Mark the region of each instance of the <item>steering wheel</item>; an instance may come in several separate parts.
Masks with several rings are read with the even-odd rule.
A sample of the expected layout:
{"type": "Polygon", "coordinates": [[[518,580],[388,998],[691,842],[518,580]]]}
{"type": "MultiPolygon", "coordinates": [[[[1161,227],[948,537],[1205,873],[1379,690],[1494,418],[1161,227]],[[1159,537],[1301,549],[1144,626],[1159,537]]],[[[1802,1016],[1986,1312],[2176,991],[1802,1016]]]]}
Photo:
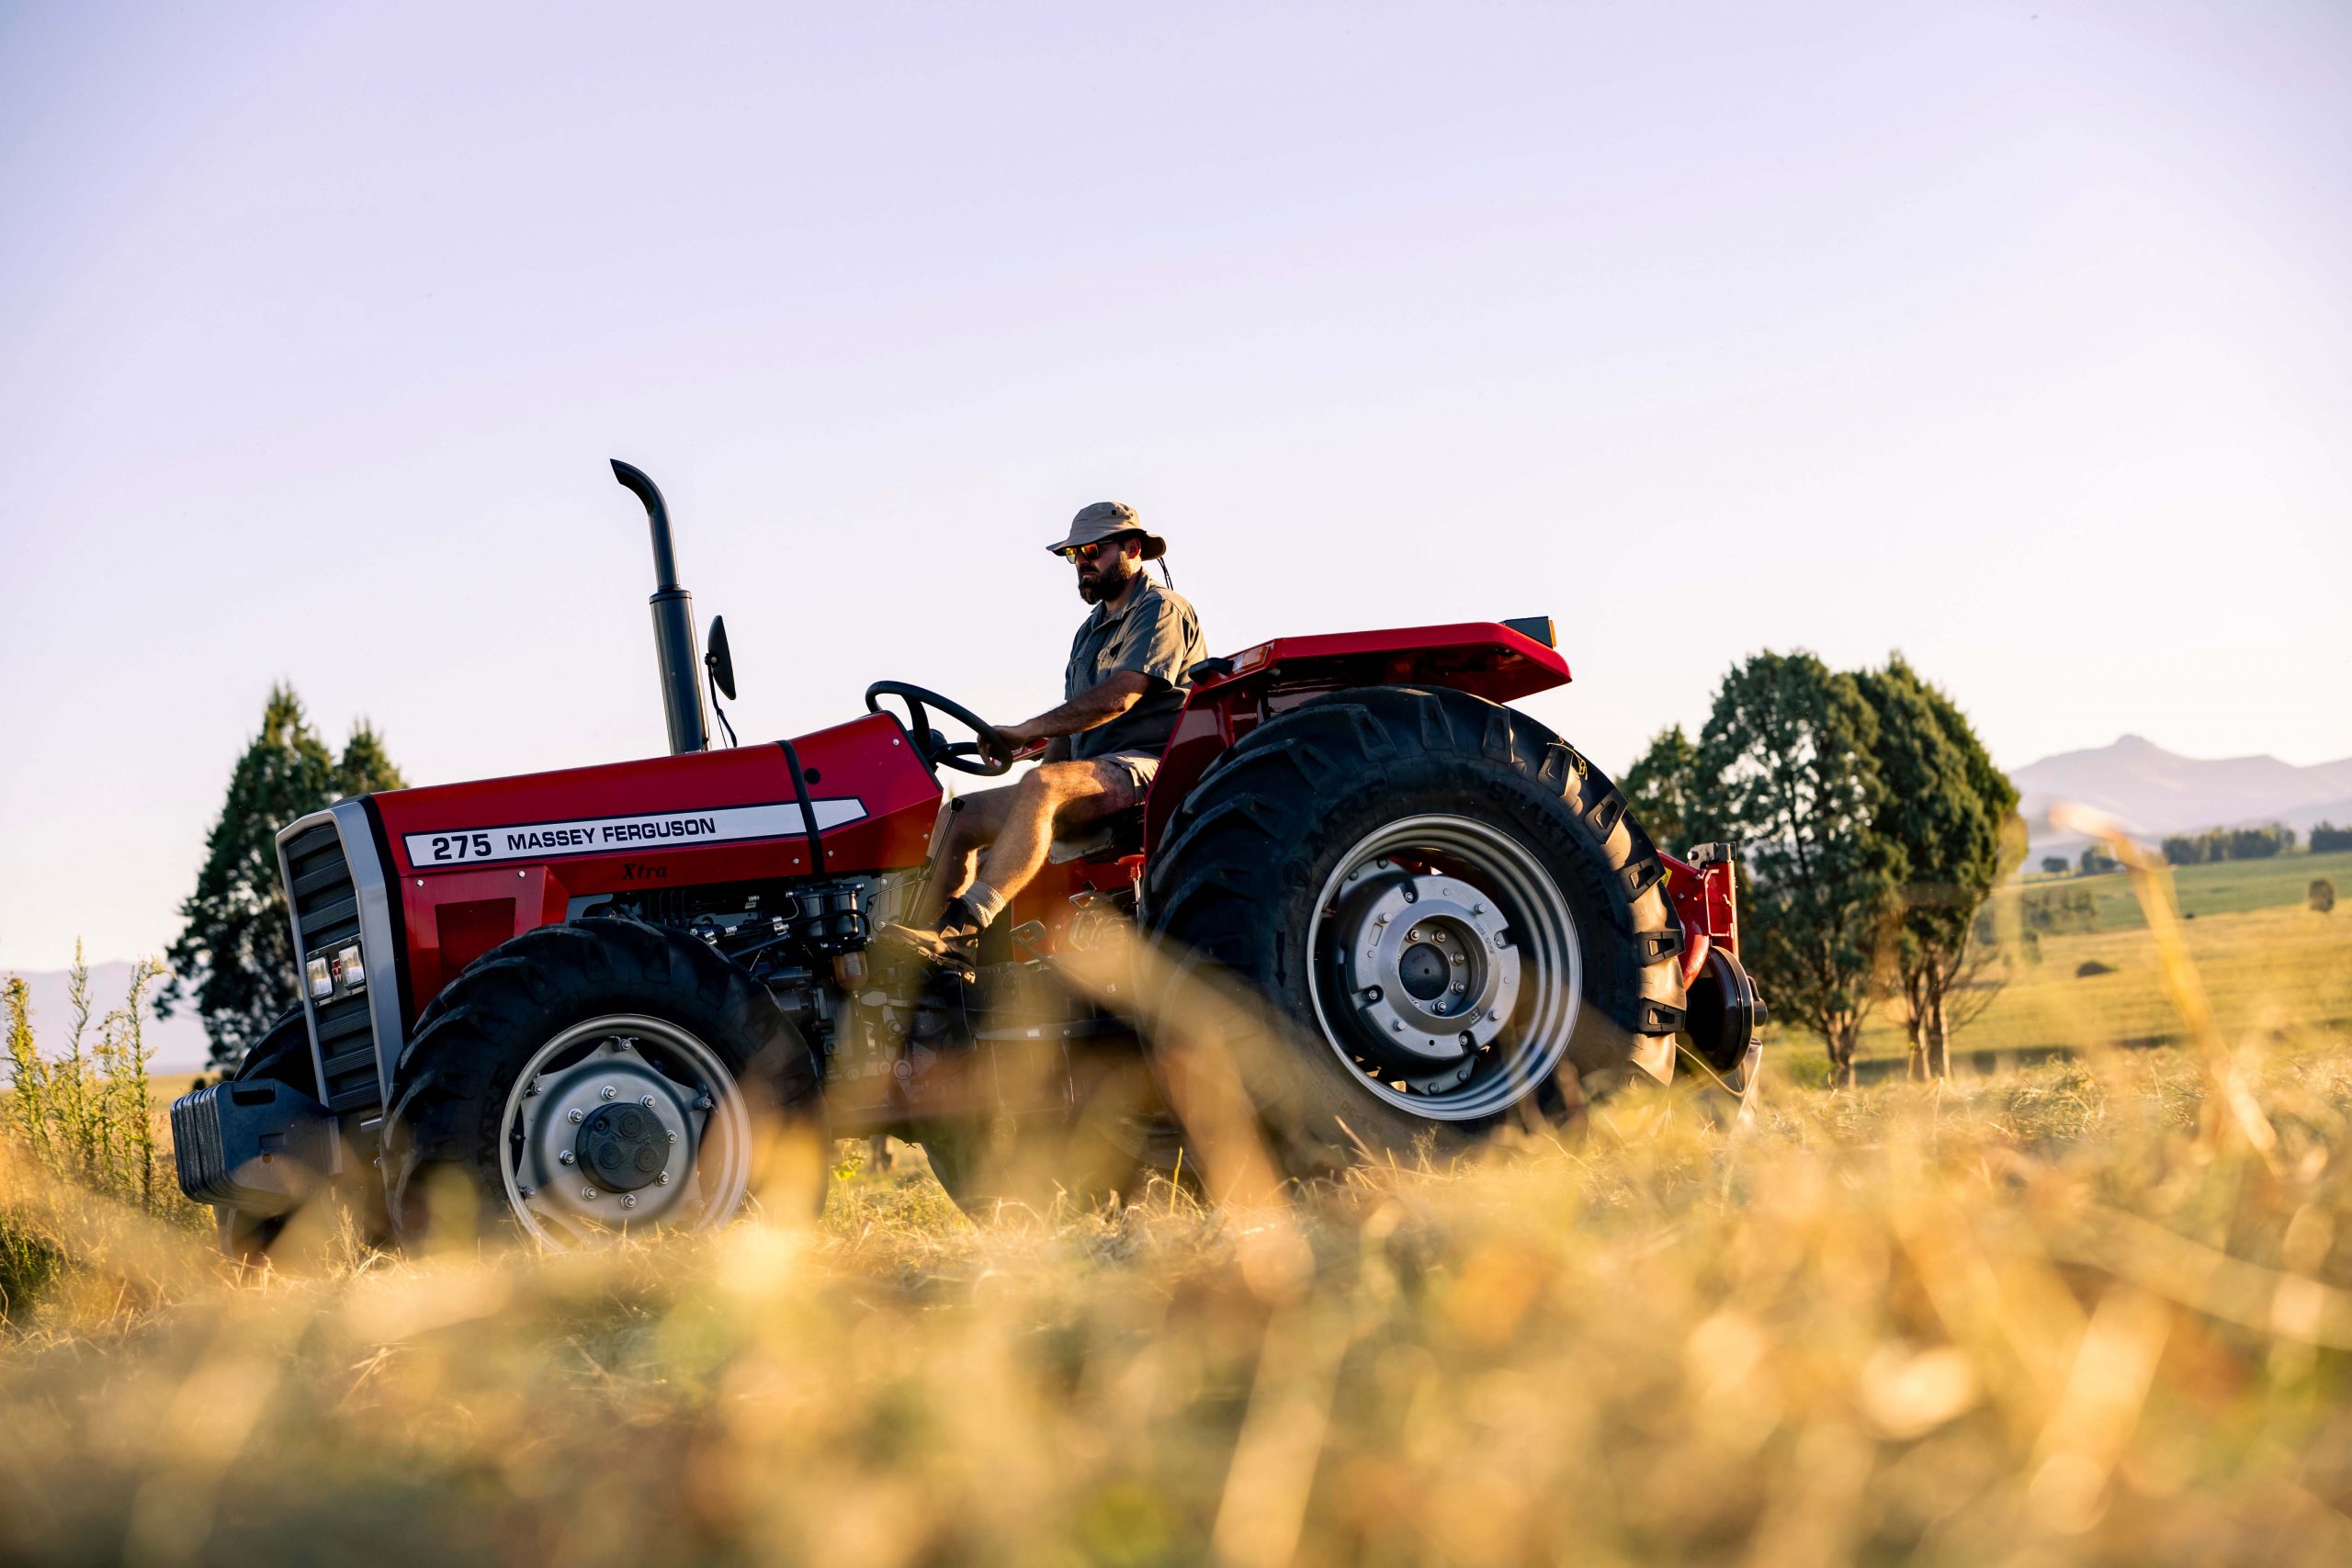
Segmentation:
{"type": "Polygon", "coordinates": [[[963,705],[926,688],[894,681],[879,681],[870,684],[865,694],[869,713],[885,713],[880,698],[895,695],[906,703],[910,717],[906,727],[920,760],[933,773],[942,766],[975,776],[994,777],[1007,773],[1017,760],[1015,747],[991,725],[963,705]],[[935,707],[973,732],[977,740],[952,742],[932,725],[927,709],[935,707]]]}

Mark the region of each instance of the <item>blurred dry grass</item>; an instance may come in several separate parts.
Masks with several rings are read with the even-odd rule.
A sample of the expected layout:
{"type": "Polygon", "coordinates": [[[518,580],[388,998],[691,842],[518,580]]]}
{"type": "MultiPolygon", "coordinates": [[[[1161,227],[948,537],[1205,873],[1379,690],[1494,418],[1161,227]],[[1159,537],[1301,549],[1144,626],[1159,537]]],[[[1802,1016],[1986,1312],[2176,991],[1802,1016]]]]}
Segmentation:
{"type": "MultiPolygon", "coordinates": [[[[1824,1094],[1769,1075],[1747,1113],[1690,1089],[1635,1091],[1592,1109],[1576,1137],[1510,1137],[1458,1166],[1373,1168],[1291,1201],[1216,1174],[1261,1201],[1211,1209],[1164,1185],[1127,1208],[961,1218],[922,1168],[843,1171],[819,1227],[762,1223],[580,1257],[470,1252],[396,1261],[333,1234],[307,1237],[308,1273],[232,1275],[188,1229],[0,1163],[0,1235],[27,1244],[0,1337],[0,1562],[380,1562],[978,1563],[2344,1563],[2352,1551],[2352,1038],[2310,1021],[2216,1007],[2159,873],[2141,870],[2152,961],[2188,1050],[2109,1051],[2007,1077],[1824,1094]]],[[[1195,1133],[1223,1092],[1202,1072],[1195,1133]]]]}
{"type": "Polygon", "coordinates": [[[1598,1111],[1579,1144],[1519,1143],[1451,1171],[1378,1170],[1286,1211],[1210,1212],[1167,1190],[1125,1211],[962,1221],[920,1168],[846,1176],[814,1233],[747,1223],[707,1239],[631,1245],[594,1258],[462,1257],[403,1262],[347,1249],[314,1277],[229,1279],[193,1235],[4,1172],[0,1213],[42,1228],[72,1259],[0,1337],[0,1560],[999,1562],[2301,1562],[2352,1560],[2352,1408],[2343,1398],[2352,1333],[2352,1050],[2314,1037],[2267,1047],[2243,1073],[2277,1139],[2267,1160],[2228,1125],[2200,1133],[2206,1067],[2189,1052],[2131,1053],[1939,1091],[1899,1085],[1834,1097],[1767,1085],[1756,1120],[1741,1126],[1682,1093],[1635,1094],[1598,1111]],[[1259,1268],[1270,1235],[1301,1268],[1259,1268]]]}

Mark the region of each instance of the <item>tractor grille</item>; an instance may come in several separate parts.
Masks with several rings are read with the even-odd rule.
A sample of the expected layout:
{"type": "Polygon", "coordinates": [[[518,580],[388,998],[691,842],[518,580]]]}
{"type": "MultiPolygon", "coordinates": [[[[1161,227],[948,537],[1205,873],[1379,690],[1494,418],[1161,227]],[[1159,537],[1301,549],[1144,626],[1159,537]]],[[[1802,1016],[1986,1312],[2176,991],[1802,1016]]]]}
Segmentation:
{"type": "MultiPolygon", "coordinates": [[[[356,886],[334,822],[323,821],[285,842],[284,852],[298,941],[296,984],[303,983],[299,968],[301,958],[324,947],[359,940],[360,929],[356,886]]],[[[380,1102],[376,1043],[367,991],[359,991],[320,1003],[315,1010],[316,1040],[323,1067],[323,1101],[334,1112],[372,1108],[380,1102]]],[[[396,955],[364,952],[372,984],[391,984],[396,955]]]]}

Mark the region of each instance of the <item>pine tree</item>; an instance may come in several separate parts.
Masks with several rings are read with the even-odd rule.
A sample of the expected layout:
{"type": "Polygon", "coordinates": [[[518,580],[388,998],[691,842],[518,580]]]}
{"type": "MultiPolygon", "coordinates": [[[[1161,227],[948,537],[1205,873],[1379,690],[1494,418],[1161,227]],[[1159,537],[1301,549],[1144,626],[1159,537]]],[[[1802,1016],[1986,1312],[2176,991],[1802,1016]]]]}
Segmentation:
{"type": "Polygon", "coordinates": [[[213,1066],[230,1067],[297,1001],[297,966],[275,842],[278,829],[347,795],[404,786],[377,732],[364,721],[355,728],[339,763],[310,724],[297,694],[282,683],[271,688],[259,732],[234,767],[222,809],[210,832],[194,893],[182,906],[183,931],[167,953],[173,976],[155,996],[157,1016],[166,1016],[191,995],[208,1032],[213,1066]]]}
{"type": "Polygon", "coordinates": [[[1776,1013],[1825,1037],[1836,1079],[1850,1083],[1855,1045],[1875,996],[1874,976],[1905,872],[1901,848],[1872,829],[1885,795],[1872,755],[1877,722],[1851,676],[1833,671],[1812,653],[1774,654],[1756,654],[1724,677],[1700,742],[1697,774],[1713,829],[1741,845],[1750,885],[1743,912],[1743,954],[1776,1013]]]}
{"type": "Polygon", "coordinates": [[[408,784],[390,759],[379,733],[365,717],[356,722],[336,767],[336,792],[340,798],[352,798],[366,795],[404,789],[408,784]]]}

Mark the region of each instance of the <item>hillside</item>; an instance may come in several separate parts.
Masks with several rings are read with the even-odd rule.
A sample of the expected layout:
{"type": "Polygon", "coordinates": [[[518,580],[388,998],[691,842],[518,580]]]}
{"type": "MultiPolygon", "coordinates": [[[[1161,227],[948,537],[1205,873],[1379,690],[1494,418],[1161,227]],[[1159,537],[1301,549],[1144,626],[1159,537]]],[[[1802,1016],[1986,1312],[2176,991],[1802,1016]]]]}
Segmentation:
{"type": "Polygon", "coordinates": [[[2073,852],[2084,843],[2080,836],[2055,830],[2047,818],[2052,806],[2067,800],[2108,812],[2144,837],[2247,823],[2282,822],[2306,832],[2314,821],[2352,822],[2352,758],[2304,767],[2265,755],[2216,760],[2185,758],[2138,736],[2126,735],[2107,747],[2060,753],[2012,772],[2028,821],[2033,855],[2073,852]]]}

